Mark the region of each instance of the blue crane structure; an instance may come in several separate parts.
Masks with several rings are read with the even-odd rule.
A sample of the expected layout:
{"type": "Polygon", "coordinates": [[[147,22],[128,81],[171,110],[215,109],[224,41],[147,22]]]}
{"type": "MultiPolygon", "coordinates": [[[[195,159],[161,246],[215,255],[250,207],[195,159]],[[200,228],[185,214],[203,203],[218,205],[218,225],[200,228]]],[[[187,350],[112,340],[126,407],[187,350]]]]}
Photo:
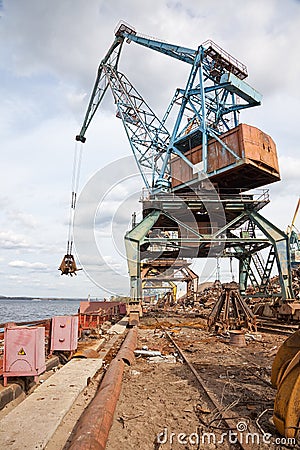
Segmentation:
{"type": "Polygon", "coordinates": [[[146,187],[171,187],[167,180],[170,176],[170,158],[172,153],[181,157],[188,165],[192,165],[179,148],[183,137],[196,131],[202,135],[203,157],[203,172],[207,173],[207,142],[210,137],[215,138],[237,161],[240,157],[218,137],[229,129],[238,125],[238,112],[243,109],[258,105],[261,101],[261,95],[242,80],[247,77],[247,67],[211,41],[207,41],[195,50],[154,40],[137,35],[134,29],[122,23],[115,33],[115,40],[100,64],[95,83],[81,130],[75,139],[84,143],[87,129],[110,86],[117,109],[117,117],[122,119],[132,150],[146,187]],[[189,64],[191,68],[185,88],[177,89],[161,121],[123,73],[118,70],[118,65],[122,48],[125,41],[139,44],[189,64]],[[175,106],[179,108],[173,129],[170,133],[165,125],[175,106]],[[147,175],[150,171],[150,182],[147,175]],[[185,119],[187,114],[189,121],[185,119]]]}
{"type": "Polygon", "coordinates": [[[115,32],[115,39],[99,66],[96,79],[82,126],[75,140],[85,143],[86,133],[107,91],[111,90],[117,110],[116,116],[122,120],[137,165],[145,185],[146,193],[143,199],[143,220],[134,226],[125,236],[125,241],[131,285],[131,310],[133,314],[140,314],[143,283],[147,278],[147,270],[142,270],[145,260],[160,280],[175,279],[174,267],[186,267],[186,258],[229,257],[239,260],[239,288],[242,294],[246,294],[249,283],[256,289],[260,297],[272,298],[271,305],[279,316],[285,317],[293,315],[295,311],[292,285],[289,237],[266,219],[258,212],[270,201],[266,188],[255,195],[251,190],[279,180],[279,173],[276,169],[276,148],[271,138],[258,130],[239,124],[239,114],[241,110],[261,105],[262,95],[244,81],[248,75],[246,66],[234,58],[212,41],[206,41],[195,49],[175,45],[138,35],[133,27],[121,22],[115,32]],[[161,120],[125,75],[119,71],[120,54],[125,42],[132,42],[176,59],[189,65],[190,69],[185,86],[176,90],[161,120]],[[242,146],[242,140],[252,144],[255,132],[259,137],[260,153],[250,157],[242,146]],[[281,292],[274,294],[270,283],[271,273],[276,263],[278,271],[281,292]],[[239,145],[235,145],[238,132],[239,145]],[[274,161],[269,163],[272,154],[274,161]]]}

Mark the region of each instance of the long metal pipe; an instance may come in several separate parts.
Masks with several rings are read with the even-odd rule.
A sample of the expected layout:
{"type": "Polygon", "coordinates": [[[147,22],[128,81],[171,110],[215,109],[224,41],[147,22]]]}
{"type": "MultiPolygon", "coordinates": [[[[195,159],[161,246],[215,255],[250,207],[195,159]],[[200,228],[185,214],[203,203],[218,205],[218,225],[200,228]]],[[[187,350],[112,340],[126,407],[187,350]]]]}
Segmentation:
{"type": "Polygon", "coordinates": [[[121,389],[122,379],[125,364],[130,365],[134,359],[134,351],[136,347],[137,339],[137,328],[132,328],[128,333],[125,340],[116,356],[111,362],[107,371],[95,396],[80,418],[76,426],[69,450],[104,450],[105,448],[109,433],[113,420],[115,410],[121,389]]]}

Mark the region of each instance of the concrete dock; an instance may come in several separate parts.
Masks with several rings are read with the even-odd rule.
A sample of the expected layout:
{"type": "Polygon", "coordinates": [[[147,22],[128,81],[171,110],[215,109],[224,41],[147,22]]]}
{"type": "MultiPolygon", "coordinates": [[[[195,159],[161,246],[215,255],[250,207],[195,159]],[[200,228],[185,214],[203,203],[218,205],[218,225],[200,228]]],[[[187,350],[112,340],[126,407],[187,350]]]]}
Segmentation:
{"type": "Polygon", "coordinates": [[[67,364],[48,379],[41,385],[19,405],[14,409],[5,417],[0,421],[0,449],[23,450],[43,449],[50,440],[63,418],[69,410],[79,395],[102,366],[102,359],[73,359],[67,364]]]}
{"type": "MultiPolygon", "coordinates": [[[[0,420],[0,449],[19,450],[45,449],[61,423],[80,395],[102,367],[104,358],[126,330],[129,318],[124,318],[108,330],[109,340],[105,343],[105,339],[98,339],[89,349],[98,354],[98,358],[74,358],[39,385],[32,393],[0,420]]],[[[14,399],[23,391],[19,385],[11,384],[1,390],[0,400],[4,404],[14,399]]],[[[59,358],[55,355],[48,363],[50,369],[54,360],[59,358]]]]}

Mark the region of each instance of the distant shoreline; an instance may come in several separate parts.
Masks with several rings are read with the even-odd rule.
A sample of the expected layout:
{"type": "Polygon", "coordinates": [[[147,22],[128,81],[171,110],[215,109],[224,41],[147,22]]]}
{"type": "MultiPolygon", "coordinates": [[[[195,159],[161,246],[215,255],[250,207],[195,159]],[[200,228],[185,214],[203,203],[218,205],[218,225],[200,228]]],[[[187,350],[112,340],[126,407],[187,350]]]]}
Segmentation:
{"type": "Polygon", "coordinates": [[[11,300],[20,300],[39,301],[47,301],[51,300],[62,301],[85,301],[88,299],[84,298],[61,298],[49,297],[45,298],[41,297],[36,297],[18,296],[14,296],[10,297],[6,296],[0,296],[0,301],[11,300]]]}

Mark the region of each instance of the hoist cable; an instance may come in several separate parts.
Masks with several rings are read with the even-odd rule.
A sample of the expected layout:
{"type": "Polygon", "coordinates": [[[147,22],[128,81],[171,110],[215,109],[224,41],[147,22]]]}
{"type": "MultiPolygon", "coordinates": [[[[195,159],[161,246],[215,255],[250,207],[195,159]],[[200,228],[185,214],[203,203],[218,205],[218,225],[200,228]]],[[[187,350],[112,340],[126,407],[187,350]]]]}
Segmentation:
{"type": "Polygon", "coordinates": [[[220,262],[219,257],[217,257],[217,261],[216,274],[216,280],[219,281],[220,281],[220,262]]]}
{"type": "Polygon", "coordinates": [[[234,258],[230,257],[230,272],[232,277],[232,281],[234,281],[234,276],[232,264],[232,259],[234,258]]]}
{"type": "Polygon", "coordinates": [[[77,193],[79,185],[80,174],[82,158],[82,150],[83,148],[82,143],[75,142],[74,157],[72,175],[71,198],[70,212],[69,216],[68,231],[67,254],[72,254],[73,238],[73,231],[75,211],[76,204],[77,198],[77,193]]]}

